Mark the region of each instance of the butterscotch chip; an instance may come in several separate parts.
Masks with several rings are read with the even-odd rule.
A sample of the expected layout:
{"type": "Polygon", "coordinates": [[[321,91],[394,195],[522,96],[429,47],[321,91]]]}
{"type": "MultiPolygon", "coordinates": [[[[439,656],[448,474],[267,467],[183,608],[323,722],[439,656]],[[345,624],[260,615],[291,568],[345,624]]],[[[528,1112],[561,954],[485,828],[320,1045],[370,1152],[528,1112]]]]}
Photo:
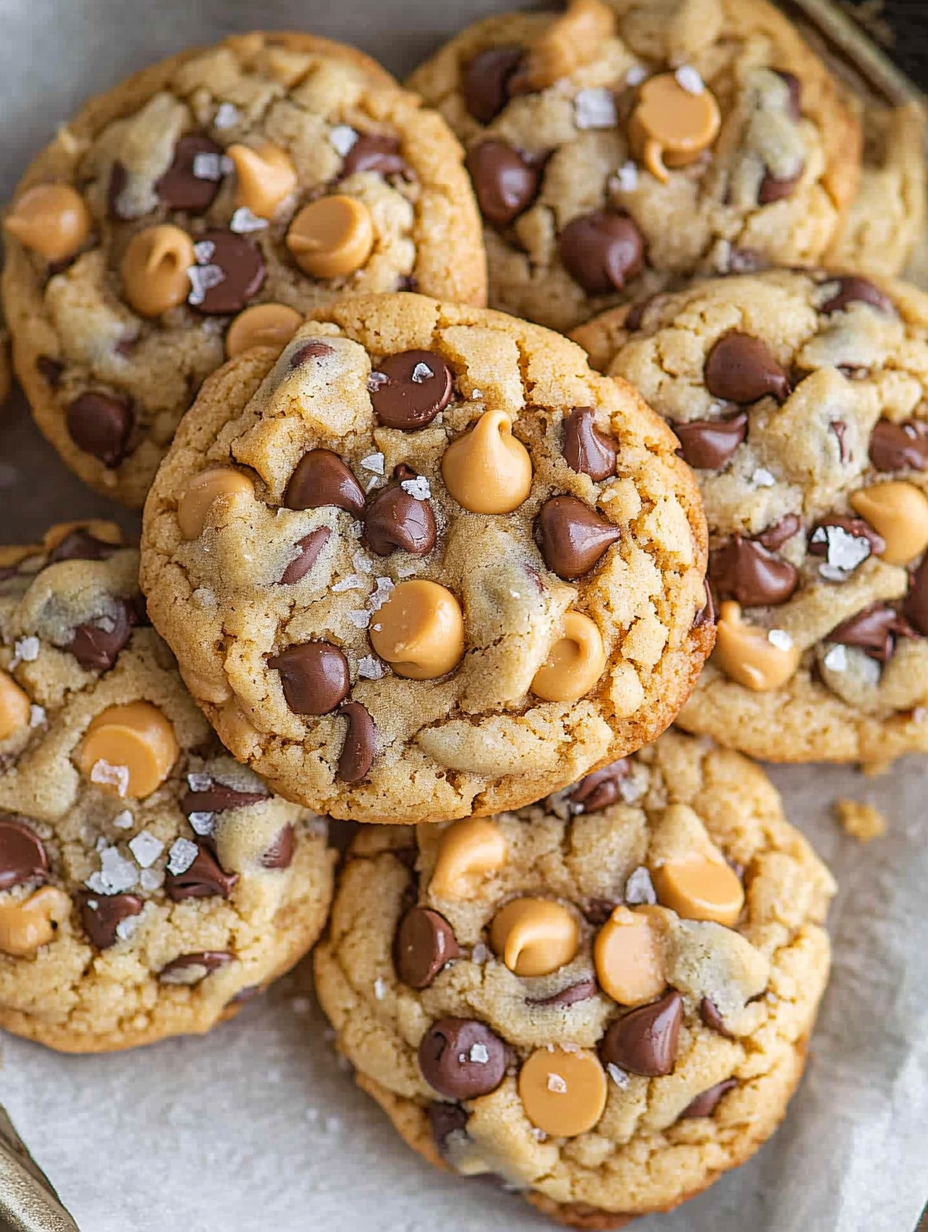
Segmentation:
{"type": "Polygon", "coordinates": [[[835,802],[835,813],[838,820],[847,833],[861,842],[866,843],[886,835],[887,823],[885,816],[873,806],[863,802],[846,799],[840,799],[835,802]]]}
{"type": "Polygon", "coordinates": [[[70,897],[57,888],[46,886],[24,900],[0,902],[0,952],[15,957],[23,957],[31,955],[40,948],[54,941],[61,923],[69,916],[72,906],[70,897]]]}
{"type": "Polygon", "coordinates": [[[596,624],[588,617],[576,612],[567,612],[564,621],[564,635],[554,643],[547,659],[533,679],[531,687],[533,694],[548,701],[577,701],[589,692],[601,678],[606,664],[606,655],[602,637],[596,624]]]}
{"type": "Polygon", "coordinates": [[[226,337],[226,354],[230,359],[253,347],[260,346],[283,348],[290,340],[303,319],[300,313],[286,305],[269,303],[254,306],[246,309],[235,318],[226,337]]]}
{"type": "Polygon", "coordinates": [[[306,273],[321,279],[341,278],[352,275],[366,263],[374,244],[374,230],[370,213],[363,202],[343,194],[321,198],[307,206],[296,216],[287,234],[287,244],[297,263],[306,273]]]}
{"type": "Polygon", "coordinates": [[[718,663],[730,678],[755,692],[768,692],[780,688],[793,677],[801,662],[801,651],[785,630],[769,630],[748,624],[736,602],[727,602],[720,608],[715,656],[718,663]]]}
{"type": "Polygon", "coordinates": [[[617,906],[597,936],[594,951],[594,956],[598,981],[603,990],[620,1005],[634,1006],[654,999],[662,992],[666,985],[661,937],[652,920],[643,912],[634,912],[623,906],[617,906]]]}
{"type": "Polygon", "coordinates": [[[532,464],[530,456],[524,445],[512,435],[512,419],[503,411],[487,411],[481,416],[473,430],[460,437],[446,450],[442,460],[442,475],[449,492],[462,507],[475,513],[498,514],[511,512],[524,503],[532,488],[532,464]]]}
{"type": "Polygon", "coordinates": [[[90,235],[92,220],[84,198],[68,184],[38,184],[20,195],[4,218],[4,228],[9,236],[50,263],[66,260],[74,255],[85,243],[90,235]]]}
{"type": "Polygon", "coordinates": [[[738,876],[727,864],[697,859],[675,862],[668,862],[655,869],[652,876],[659,903],[675,911],[681,918],[713,921],[731,927],[736,923],[744,904],[744,888],[738,876]]]}
{"type": "Polygon", "coordinates": [[[428,580],[404,581],[394,588],[386,602],[378,611],[371,629],[371,642],[374,650],[398,675],[418,680],[431,679],[446,674],[457,666],[464,651],[464,630],[463,615],[458,601],[448,589],[428,580]]]}
{"type": "Polygon", "coordinates": [[[83,742],[80,760],[82,772],[100,785],[102,790],[124,797],[143,799],[152,794],[167,776],[177,758],[179,750],[171,724],[156,707],[146,702],[132,702],[127,704],[108,708],[91,721],[83,742]]]}
{"type": "Polygon", "coordinates": [[[629,137],[632,150],[658,180],[665,184],[670,180],[669,168],[686,166],[694,161],[716,140],[721,122],[719,107],[710,90],[704,86],[696,91],[681,84],[677,74],[668,72],[643,83],[629,126],[629,137]]]}
{"type": "Polygon", "coordinates": [[[199,537],[214,506],[221,500],[227,508],[236,496],[254,496],[253,482],[245,475],[230,468],[215,467],[206,470],[192,479],[179,503],[177,514],[179,527],[185,539],[192,540],[199,537]]]}
{"type": "Polygon", "coordinates": [[[175,226],[160,225],[142,231],[130,241],[120,267],[123,289],[128,302],[137,312],[146,317],[157,317],[185,302],[191,290],[189,270],[197,264],[193,241],[186,232],[175,226]]]}
{"type": "Polygon", "coordinates": [[[270,219],[274,216],[278,208],[297,188],[298,176],[292,159],[285,149],[271,143],[263,143],[255,148],[243,145],[229,146],[228,156],[234,164],[237,176],[236,205],[250,210],[256,217],[270,219]]]}
{"type": "Polygon", "coordinates": [[[482,878],[496,873],[505,866],[508,856],[505,838],[494,823],[484,818],[469,818],[458,821],[444,832],[430,884],[430,894],[437,899],[465,899],[471,895],[482,878]]]}
{"type": "Polygon", "coordinates": [[[850,504],[883,539],[885,546],[878,554],[888,565],[905,566],[922,557],[928,545],[928,497],[919,487],[907,482],[889,482],[862,489],[852,494],[850,504]]]}
{"type": "Polygon", "coordinates": [[[548,900],[535,898],[520,898],[508,903],[494,918],[490,932],[491,942],[496,953],[501,956],[510,970],[521,976],[541,976],[548,975],[571,962],[576,955],[579,942],[578,926],[570,912],[560,904],[548,900]]]}
{"type": "Polygon", "coordinates": [[[518,1090],[526,1116],[535,1127],[551,1137],[573,1138],[591,1130],[600,1120],[606,1103],[607,1093],[607,1077],[595,1053],[581,1050],[571,1051],[556,1048],[553,1052],[544,1049],[534,1052],[523,1065],[519,1073],[518,1090]]]}
{"type": "Polygon", "coordinates": [[[30,720],[31,704],[28,696],[8,673],[0,671],[0,741],[5,740],[27,725],[30,720]]]}

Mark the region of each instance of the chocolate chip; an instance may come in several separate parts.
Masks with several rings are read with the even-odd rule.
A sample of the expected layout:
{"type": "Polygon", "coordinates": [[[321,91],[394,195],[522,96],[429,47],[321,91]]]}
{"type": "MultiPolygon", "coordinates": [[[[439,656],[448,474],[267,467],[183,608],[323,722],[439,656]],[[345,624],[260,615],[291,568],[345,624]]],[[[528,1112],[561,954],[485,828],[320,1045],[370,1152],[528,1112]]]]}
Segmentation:
{"type": "Polygon", "coordinates": [[[794,122],[798,123],[802,117],[801,105],[802,95],[802,83],[793,73],[781,70],[773,70],[787,85],[789,92],[789,113],[794,122]]]}
{"type": "MultiPolygon", "coordinates": [[[[377,496],[365,517],[365,540],[372,551],[381,556],[388,556],[398,548],[415,556],[426,556],[435,545],[437,532],[434,514],[429,501],[416,499],[398,484],[386,489],[377,496]]],[[[416,476],[414,471],[408,478],[416,476]]]]}
{"type": "Polygon", "coordinates": [[[433,352],[419,349],[390,355],[381,362],[376,373],[372,373],[370,386],[373,408],[382,425],[406,431],[414,431],[426,427],[450,402],[453,391],[453,376],[450,369],[441,357],[433,352]]]}
{"type": "Polygon", "coordinates": [[[198,854],[191,865],[182,873],[166,873],[165,891],[173,901],[181,901],[189,898],[219,896],[227,899],[239,878],[237,874],[226,874],[205,844],[201,841],[198,845],[198,854]]]}
{"type": "Polygon", "coordinates": [[[730,418],[713,421],[694,421],[687,423],[674,423],[673,429],[681,444],[681,453],[685,461],[695,469],[716,470],[725,466],[741,443],[747,438],[747,413],[740,412],[730,418]]]}
{"type": "Polygon", "coordinates": [[[666,300],[666,295],[662,293],[656,293],[634,302],[629,309],[624,322],[625,331],[636,332],[641,329],[646,314],[650,307],[666,300]]]}
{"type": "Polygon", "coordinates": [[[223,148],[204,135],[194,135],[181,136],[176,146],[173,161],[166,173],[156,182],[155,189],[161,201],[170,209],[199,215],[209,209],[218,193],[223,176],[222,169],[223,148]],[[202,174],[204,163],[211,173],[209,176],[202,174]],[[201,175],[195,174],[195,164],[201,175]],[[203,160],[202,155],[212,156],[203,160]]]}
{"type": "Polygon", "coordinates": [[[699,1009],[700,1017],[704,1025],[727,1039],[735,1039],[734,1035],[727,1029],[719,1010],[713,1001],[705,996],[700,1003],[699,1009]]]}
{"type": "Polygon", "coordinates": [[[377,750],[377,738],[376,727],[370,713],[361,703],[349,702],[342,706],[339,713],[347,719],[347,734],[339,757],[338,770],[338,777],[343,782],[351,784],[363,781],[369,772],[377,750]]]}
{"type": "Polygon", "coordinates": [[[265,988],[259,984],[244,986],[228,1003],[229,1006],[238,1005],[245,1003],[254,999],[265,991],[265,988]]]}
{"type": "Polygon", "coordinates": [[[628,1072],[648,1077],[669,1075],[674,1067],[683,1015],[683,1000],[678,991],[672,990],[658,1001],[635,1009],[611,1024],[600,1047],[604,1064],[613,1064],[628,1072]]]}
{"type": "Polygon", "coordinates": [[[259,862],[262,867],[269,870],[284,870],[290,867],[294,855],[296,840],[294,827],[289,824],[281,829],[271,845],[262,855],[259,862]]]}
{"type": "Polygon", "coordinates": [[[890,298],[871,282],[859,276],[845,276],[837,279],[838,291],[819,310],[825,315],[845,309],[852,301],[865,303],[886,314],[895,315],[894,306],[890,298]]]}
{"type": "Polygon", "coordinates": [[[779,550],[786,542],[797,534],[801,528],[802,522],[797,514],[787,514],[775,524],[756,537],[756,541],[772,551],[779,550]]]}
{"type": "Polygon", "coordinates": [[[91,941],[98,949],[103,950],[111,947],[120,939],[117,933],[117,926],[125,920],[141,914],[144,906],[143,900],[132,894],[100,895],[89,893],[82,893],[80,897],[80,910],[83,927],[91,941]]]}
{"type": "Polygon", "coordinates": [[[5,891],[30,880],[37,879],[45,880],[48,870],[48,859],[43,843],[24,820],[10,814],[0,815],[0,891],[5,891]]]}
{"type": "Polygon", "coordinates": [[[613,440],[595,428],[593,409],[586,407],[578,407],[571,410],[564,423],[562,446],[562,454],[569,467],[577,473],[584,473],[597,482],[614,475],[617,456],[617,449],[613,440]]]}
{"type": "Polygon", "coordinates": [[[188,818],[194,813],[218,813],[250,806],[270,799],[270,793],[266,791],[257,791],[245,792],[236,790],[215,780],[210,780],[210,786],[201,790],[188,790],[182,798],[180,805],[182,811],[188,818]]]}
{"type": "Polygon", "coordinates": [[[544,1007],[557,1006],[566,1007],[591,998],[597,994],[597,985],[594,977],[589,977],[573,984],[556,993],[544,998],[526,998],[526,1004],[534,1006],[544,1007]]]}
{"type": "Polygon", "coordinates": [[[428,1112],[433,1140],[440,1153],[444,1155],[448,1148],[448,1139],[454,1134],[466,1133],[466,1128],[468,1121],[468,1113],[460,1104],[450,1104],[433,1101],[429,1106],[428,1112]]]}
{"type": "Polygon", "coordinates": [[[926,555],[910,579],[909,590],[903,606],[903,613],[917,631],[923,636],[928,636],[928,555],[926,555]]]}
{"type": "Polygon", "coordinates": [[[831,515],[816,524],[810,535],[808,549],[811,554],[817,557],[826,557],[829,563],[850,572],[871,555],[879,555],[885,550],[885,541],[865,520],[841,515],[831,515]],[[870,552],[863,556],[860,552],[854,553],[854,560],[845,565],[838,555],[841,550],[841,541],[847,536],[864,541],[869,545],[870,552]]]}
{"type": "Polygon", "coordinates": [[[611,545],[622,538],[622,530],[590,509],[580,500],[571,496],[558,496],[547,501],[538,515],[537,526],[543,556],[548,567],[563,580],[574,580],[586,574],[597,565],[611,545]]]}
{"type": "Polygon", "coordinates": [[[841,623],[827,637],[827,641],[863,649],[868,656],[878,662],[888,662],[894,652],[897,638],[901,636],[912,638],[919,635],[905,617],[888,605],[877,603],[841,623]]]}
{"type": "Polygon", "coordinates": [[[791,197],[802,178],[804,171],[804,165],[801,165],[795,174],[787,177],[777,178],[768,170],[765,174],[758,191],[758,205],[766,206],[791,197]]]}
{"type": "Polygon", "coordinates": [[[52,388],[57,388],[61,381],[65,366],[62,362],[43,355],[36,360],[36,369],[48,385],[52,388]]]}
{"type": "Polygon", "coordinates": [[[461,956],[461,951],[456,941],[452,926],[443,916],[432,910],[415,906],[404,915],[396,932],[394,944],[394,963],[400,980],[414,989],[423,989],[430,986],[436,976],[448,962],[461,956]]]}
{"type": "Polygon", "coordinates": [[[72,639],[65,648],[86,671],[108,671],[113,667],[119,655],[128,643],[136,620],[134,608],[127,600],[114,609],[114,614],[78,626],[73,630],[72,639]]]}
{"type": "Polygon", "coordinates": [[[829,424],[829,428],[833,433],[838,441],[839,458],[841,463],[845,464],[849,461],[850,453],[846,440],[847,425],[844,421],[838,420],[832,420],[829,424]]]}
{"type": "Polygon", "coordinates": [[[204,315],[229,315],[239,313],[259,291],[265,279],[266,269],[262,254],[252,242],[232,230],[209,230],[197,239],[198,250],[204,245],[212,245],[207,260],[191,269],[193,288],[188,299],[189,304],[204,315]],[[205,277],[207,270],[216,272],[216,282],[205,277]],[[197,270],[205,276],[197,283],[197,270]]]}
{"type": "Polygon", "coordinates": [[[768,550],[757,541],[736,534],[730,542],[710,555],[709,576],[721,598],[733,598],[744,607],[775,606],[786,602],[795,591],[799,580],[798,570],[790,563],[768,550]]]}
{"type": "Polygon", "coordinates": [[[697,614],[694,620],[693,628],[699,628],[710,625],[715,625],[717,621],[717,616],[714,597],[708,582],[705,582],[706,604],[697,614]]]}
{"type": "Polygon", "coordinates": [[[568,798],[578,812],[587,813],[598,811],[615,803],[621,799],[620,784],[629,778],[632,769],[626,759],[621,759],[588,775],[580,781],[570,794],[568,798]]]}
{"type": "Polygon", "coordinates": [[[328,540],[331,533],[329,528],[324,527],[313,531],[299,540],[295,546],[299,549],[300,554],[288,565],[281,577],[280,582],[285,585],[295,584],[303,579],[311,569],[328,540]]]}
{"type": "Polygon", "coordinates": [[[120,197],[126,186],[128,178],[126,167],[118,160],[113,162],[107,189],[107,217],[116,220],[127,220],[130,216],[122,212],[120,205],[120,197]]]}
{"type": "Polygon", "coordinates": [[[116,468],[127,455],[130,436],[134,423],[134,416],[129,399],[98,392],[86,392],[71,403],[66,412],[66,426],[72,441],[78,448],[102,461],[107,468],[116,468]]]}
{"type": "Polygon", "coordinates": [[[604,925],[609,919],[618,905],[618,901],[597,898],[593,898],[588,900],[583,913],[590,924],[598,928],[604,925]]]}
{"type": "Polygon", "coordinates": [[[524,53],[523,48],[517,45],[503,45],[489,48],[480,53],[464,67],[461,79],[461,88],[466,108],[470,115],[483,125],[488,125],[503,109],[510,99],[509,82],[522,60],[524,53]]]}
{"type": "Polygon", "coordinates": [[[911,421],[895,423],[882,418],[876,425],[871,436],[869,451],[870,461],[876,469],[882,472],[891,472],[909,469],[924,470],[928,467],[928,425],[911,421]]]}
{"type": "Polygon", "coordinates": [[[707,389],[713,397],[742,404],[752,403],[767,395],[771,395],[781,402],[789,395],[790,388],[787,376],[763,341],[745,333],[735,331],[724,336],[713,346],[705,362],[704,376],[707,389]]]}
{"type": "Polygon", "coordinates": [[[600,210],[574,220],[564,229],[559,238],[560,257],[568,273],[589,295],[601,295],[623,290],[627,284],[641,272],[644,262],[644,239],[632,217],[622,213],[600,210]]]}
{"type": "Polygon", "coordinates": [[[284,497],[284,506],[293,510],[301,510],[333,506],[344,510],[357,519],[363,514],[365,500],[363,490],[355,477],[338,455],[328,449],[313,449],[306,453],[298,463],[289,481],[284,497]]]}
{"type": "Polygon", "coordinates": [[[360,135],[345,158],[341,175],[345,177],[361,172],[371,172],[385,177],[391,175],[402,175],[410,170],[400,151],[400,143],[397,138],[383,135],[360,135]]]}
{"type": "Polygon", "coordinates": [[[505,1075],[507,1058],[505,1043],[483,1023],[475,1020],[447,1017],[434,1022],[423,1037],[418,1050],[419,1067],[425,1080],[438,1093],[454,1100],[472,1099],[490,1093],[499,1086],[505,1075]]]}
{"type": "Polygon", "coordinates": [[[282,687],[287,704],[293,713],[316,716],[331,713],[344,699],[351,688],[347,661],[341,650],[327,642],[310,642],[289,647],[279,655],[268,659],[268,667],[280,673],[282,687]]]}
{"type": "Polygon", "coordinates": [[[402,275],[397,279],[396,292],[410,292],[414,293],[418,291],[419,286],[418,279],[413,275],[402,275]]]}
{"type": "Polygon", "coordinates": [[[495,227],[505,227],[531,205],[538,193],[542,170],[519,151],[499,140],[488,140],[468,152],[466,163],[483,217],[495,227]]]}
{"type": "Polygon", "coordinates": [[[303,342],[289,357],[289,367],[294,370],[315,359],[323,358],[334,353],[334,349],[326,343],[316,339],[303,342]]]}
{"type": "Polygon", "coordinates": [[[738,1086],[738,1081],[732,1078],[719,1083],[698,1095],[685,1109],[680,1115],[680,1119],[685,1119],[711,1116],[723,1096],[729,1091],[738,1086]]]}
{"type": "Polygon", "coordinates": [[[99,561],[107,560],[122,549],[121,545],[98,539],[84,529],[78,528],[71,531],[53,548],[48,557],[48,565],[72,560],[99,561]]]}
{"type": "Polygon", "coordinates": [[[229,952],[205,951],[181,956],[167,964],[159,973],[159,981],[164,984],[192,985],[200,982],[213,972],[227,966],[233,962],[235,956],[229,952]]]}

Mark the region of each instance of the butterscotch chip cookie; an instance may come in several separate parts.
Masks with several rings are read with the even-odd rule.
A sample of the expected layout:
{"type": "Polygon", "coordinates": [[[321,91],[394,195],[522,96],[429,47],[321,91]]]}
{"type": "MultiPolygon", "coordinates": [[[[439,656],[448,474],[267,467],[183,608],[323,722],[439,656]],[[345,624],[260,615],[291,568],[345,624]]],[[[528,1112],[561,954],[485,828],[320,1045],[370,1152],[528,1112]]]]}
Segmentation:
{"type": "Polygon", "coordinates": [[[225,753],[182,686],[170,653],[147,622],[137,583],[138,557],[109,522],[52,527],[41,546],[0,549],[0,1027],[66,1052],[94,1052],[128,1048],[175,1034],[206,1032],[298,960],[313,944],[324,924],[331,896],[334,853],[327,851],[325,823],[277,796],[225,753]]]}
{"type": "Polygon", "coordinates": [[[829,971],[829,943],[823,924],[835,883],[804,838],[784,820],[779,796],[762,772],[739,755],[672,732],[651,747],[590,776],[574,787],[524,811],[440,826],[365,829],[357,836],[342,870],[328,935],[316,951],[317,991],[337,1033],[337,1046],[356,1068],[358,1084],[380,1102],[405,1140],[429,1160],[467,1176],[495,1173],[560,1222],[593,1228],[619,1227],[629,1217],[672,1208],[748,1158],[775,1131],[802,1072],[806,1046],[829,971]]]}
{"type": "Polygon", "coordinates": [[[565,331],[618,302],[639,296],[683,275],[819,262],[836,239],[858,185],[860,124],[840,97],[834,79],[782,14],[761,0],[572,0],[562,13],[517,13],[485,19],[464,30],[413,75],[409,84],[440,109],[468,149],[467,162],[483,214],[490,269],[490,305],[565,331]]]}
{"type": "Polygon", "coordinates": [[[306,312],[350,292],[383,292],[412,287],[464,303],[485,303],[485,264],[479,220],[457,142],[439,116],[426,110],[373,61],[351,48],[304,34],[257,34],[230,37],[215,48],[187,51],[136,75],[85,106],[30,166],[4,222],[8,250],[3,294],[14,341],[16,366],[40,427],[68,464],[90,485],[139,508],[176,427],[204,378],[232,354],[256,345],[284,345],[306,312]]]}
{"type": "Polygon", "coordinates": [[[770,761],[886,761],[910,750],[928,750],[928,311],[928,296],[903,284],[823,273],[772,272],[693,285],[690,289],[605,315],[575,333],[598,368],[631,381],[676,430],[684,456],[697,470],[710,528],[710,578],[720,613],[716,651],[679,721],[685,727],[770,761]]]}
{"type": "Polygon", "coordinates": [[[184,679],[231,752],[289,796],[332,816],[383,822],[449,820],[523,804],[640,745],[665,729],[688,694],[714,636],[704,614],[704,527],[691,474],[674,455],[675,439],[630,387],[595,375],[573,342],[496,313],[398,295],[352,299],[319,310],[281,354],[251,352],[216,373],[184,420],[146,504],[142,580],[153,622],[177,654],[184,679]]]}

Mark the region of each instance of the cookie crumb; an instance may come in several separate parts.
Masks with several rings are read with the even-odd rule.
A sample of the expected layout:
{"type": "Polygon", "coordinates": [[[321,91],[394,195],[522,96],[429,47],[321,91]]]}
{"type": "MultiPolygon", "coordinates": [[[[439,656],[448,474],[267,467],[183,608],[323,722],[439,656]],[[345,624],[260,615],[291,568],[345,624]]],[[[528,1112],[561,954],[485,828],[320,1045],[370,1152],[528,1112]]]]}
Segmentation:
{"type": "Polygon", "coordinates": [[[850,799],[840,798],[835,803],[834,809],[837,820],[848,834],[863,843],[867,843],[884,835],[887,829],[886,819],[874,806],[850,799]]]}

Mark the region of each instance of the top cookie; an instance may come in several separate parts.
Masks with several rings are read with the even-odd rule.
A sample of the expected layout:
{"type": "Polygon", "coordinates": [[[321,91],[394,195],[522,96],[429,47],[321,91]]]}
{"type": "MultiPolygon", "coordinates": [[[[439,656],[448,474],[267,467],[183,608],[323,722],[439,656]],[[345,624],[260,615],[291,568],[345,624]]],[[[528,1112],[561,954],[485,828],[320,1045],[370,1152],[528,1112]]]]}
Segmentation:
{"type": "Polygon", "coordinates": [[[645,293],[673,275],[816,262],[830,249],[856,190],[860,156],[859,124],[839,98],[833,79],[785,18],[764,0],[572,0],[564,15],[520,13],[486,19],[466,29],[414,74],[409,84],[440,109],[469,149],[468,164],[486,222],[492,305],[565,331],[624,298],[645,293]]]}
{"type": "Polygon", "coordinates": [[[859,277],[782,271],[708,282],[605,316],[576,332],[597,367],[632,381],[677,430],[684,457],[697,469],[710,528],[712,586],[721,602],[717,649],[679,723],[751,754],[775,761],[881,761],[911,750],[928,750],[928,356],[928,296],[900,283],[873,284],[859,277]]]}
{"type": "Polygon", "coordinates": [[[129,505],[140,507],[177,424],[205,376],[247,346],[289,339],[304,313],[347,292],[378,292],[409,288],[467,303],[485,303],[485,268],[478,217],[458,144],[439,116],[425,110],[373,61],[353,49],[306,34],[254,34],[232,37],[213,49],[187,51],[136,75],[85,106],[28,168],[6,220],[7,253],[4,294],[18,371],[42,431],[83,480],[129,505]]]}
{"type": "Polygon", "coordinates": [[[637,747],[665,728],[688,694],[712,641],[711,626],[696,620],[703,607],[704,525],[691,473],[674,455],[675,439],[631,388],[591,373],[579,348],[559,336],[501,315],[400,294],[347,300],[318,311],[278,358],[267,350],[243,355],[213,376],[183,423],[146,504],[142,578],[152,619],[177,654],[184,678],[231,752],[291,797],[334,816],[385,823],[458,818],[521,804],[637,747]]]}

